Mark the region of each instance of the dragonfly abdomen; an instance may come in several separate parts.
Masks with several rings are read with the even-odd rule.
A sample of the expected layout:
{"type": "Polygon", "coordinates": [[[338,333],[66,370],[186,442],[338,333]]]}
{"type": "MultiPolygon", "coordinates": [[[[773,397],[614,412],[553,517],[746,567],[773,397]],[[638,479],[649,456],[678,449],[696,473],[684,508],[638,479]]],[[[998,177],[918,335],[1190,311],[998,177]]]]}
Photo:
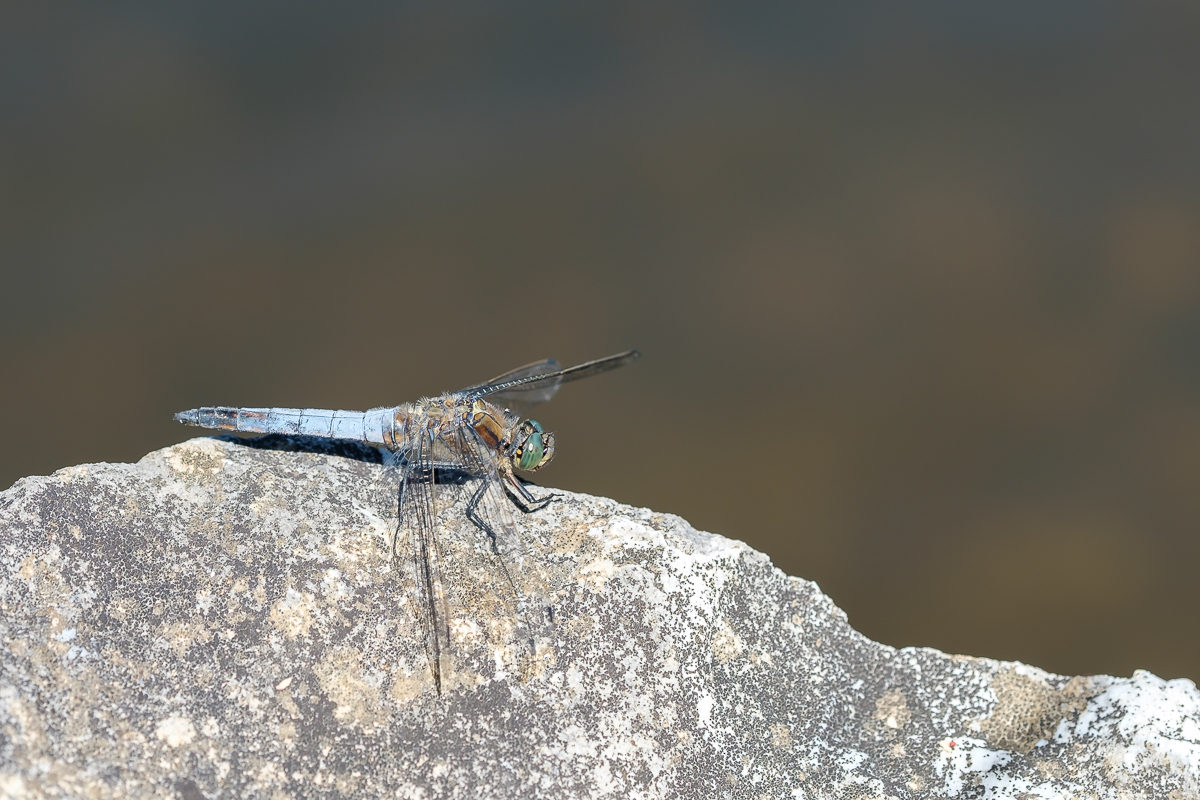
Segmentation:
{"type": "Polygon", "coordinates": [[[376,409],[369,412],[317,409],[278,408],[202,407],[177,413],[175,419],[184,424],[218,430],[254,433],[269,433],[353,440],[391,447],[400,436],[397,430],[395,409],[376,409]]]}

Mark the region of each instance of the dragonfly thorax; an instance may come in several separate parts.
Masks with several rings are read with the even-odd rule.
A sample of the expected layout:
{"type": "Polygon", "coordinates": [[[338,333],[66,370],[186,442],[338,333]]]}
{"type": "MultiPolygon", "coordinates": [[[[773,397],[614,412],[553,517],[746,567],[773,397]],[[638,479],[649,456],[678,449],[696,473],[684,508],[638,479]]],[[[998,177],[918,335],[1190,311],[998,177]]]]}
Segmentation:
{"type": "Polygon", "coordinates": [[[546,432],[539,422],[533,419],[518,420],[514,415],[499,411],[497,407],[477,399],[472,405],[471,424],[476,433],[485,444],[503,452],[515,468],[525,471],[535,471],[549,462],[554,455],[554,438],[552,433],[546,432]]]}

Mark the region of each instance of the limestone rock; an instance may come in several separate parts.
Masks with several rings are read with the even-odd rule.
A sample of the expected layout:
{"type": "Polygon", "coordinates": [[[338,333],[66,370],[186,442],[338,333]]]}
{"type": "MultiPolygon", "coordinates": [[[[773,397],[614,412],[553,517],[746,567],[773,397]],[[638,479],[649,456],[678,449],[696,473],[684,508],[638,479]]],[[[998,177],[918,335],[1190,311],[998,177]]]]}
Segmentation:
{"type": "Polygon", "coordinates": [[[514,515],[525,542],[506,577],[481,534],[461,514],[462,491],[447,491],[439,533],[452,644],[441,694],[434,689],[404,530],[394,562],[396,469],[372,449],[280,439],[200,438],[150,454],[137,464],[93,464],[22,480],[1,495],[0,795],[15,797],[173,797],[918,798],[1191,798],[1200,796],[1200,695],[1192,683],[1138,672],[1131,678],[1058,676],[1025,665],[880,645],[861,636],[814,583],[786,576],[746,545],[692,529],[683,519],[584,495],[564,494],[542,511],[514,515]]]}

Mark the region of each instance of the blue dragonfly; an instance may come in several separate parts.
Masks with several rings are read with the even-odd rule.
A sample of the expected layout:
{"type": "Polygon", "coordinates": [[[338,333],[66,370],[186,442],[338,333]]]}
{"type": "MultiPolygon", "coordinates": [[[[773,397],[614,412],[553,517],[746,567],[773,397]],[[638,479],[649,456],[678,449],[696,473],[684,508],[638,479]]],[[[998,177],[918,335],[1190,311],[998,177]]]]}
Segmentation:
{"type": "MultiPolygon", "coordinates": [[[[435,691],[442,694],[444,677],[451,668],[451,640],[443,549],[438,540],[438,492],[451,485],[468,485],[465,516],[485,537],[506,582],[519,597],[513,561],[524,553],[510,507],[529,513],[545,507],[554,497],[536,498],[518,477],[517,471],[538,471],[553,459],[555,448],[554,436],[537,421],[510,410],[550,400],[562,384],[624,366],[640,357],[638,350],[630,350],[563,369],[551,358],[516,368],[484,383],[399,406],[358,411],[297,408],[202,407],[176,413],[174,418],[183,424],[217,430],[354,440],[388,450],[397,455],[402,471],[399,496],[399,527],[392,543],[392,557],[397,566],[404,562],[401,531],[407,531],[412,597],[419,614],[435,691]]],[[[530,629],[527,613],[522,612],[520,628],[530,629]]]]}

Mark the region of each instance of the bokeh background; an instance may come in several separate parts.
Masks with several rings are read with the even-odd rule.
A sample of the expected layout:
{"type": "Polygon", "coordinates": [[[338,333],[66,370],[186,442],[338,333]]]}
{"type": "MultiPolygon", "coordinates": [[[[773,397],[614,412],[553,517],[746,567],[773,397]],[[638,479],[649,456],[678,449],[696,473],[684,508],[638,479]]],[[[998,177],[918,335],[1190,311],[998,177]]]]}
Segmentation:
{"type": "Polygon", "coordinates": [[[638,346],[645,357],[633,367],[568,387],[538,415],[559,437],[560,456],[539,480],[673,513],[766,551],[784,571],[818,581],[864,633],[883,642],[1027,661],[1060,672],[1200,676],[1200,535],[1200,4],[1024,1],[995,4],[482,4],[18,4],[0,13],[0,406],[5,422],[0,485],[82,461],[130,461],[191,435],[171,421],[172,411],[203,404],[373,407],[461,386],[550,354],[568,363],[638,346]]]}

